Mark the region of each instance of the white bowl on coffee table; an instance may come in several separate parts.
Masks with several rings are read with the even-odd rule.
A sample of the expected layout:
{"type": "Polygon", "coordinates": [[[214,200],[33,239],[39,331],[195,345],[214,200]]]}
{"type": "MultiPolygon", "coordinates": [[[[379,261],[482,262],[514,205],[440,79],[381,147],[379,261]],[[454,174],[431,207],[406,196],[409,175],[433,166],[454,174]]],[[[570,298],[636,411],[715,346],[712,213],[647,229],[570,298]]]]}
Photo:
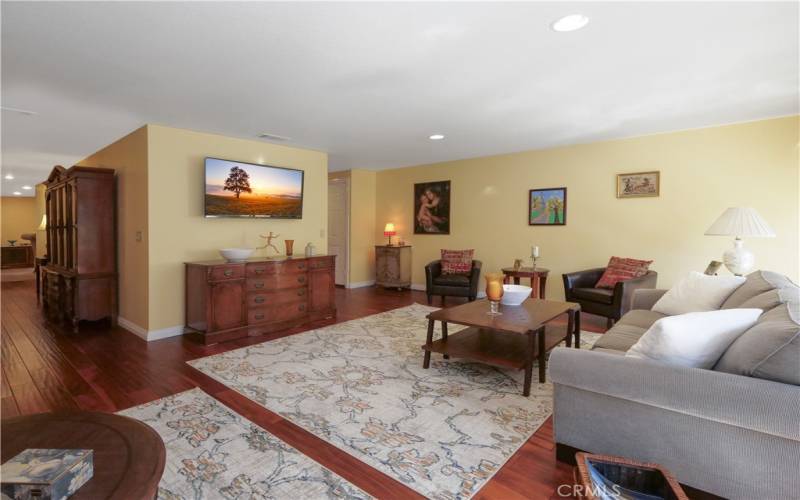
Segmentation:
{"type": "Polygon", "coordinates": [[[531,296],[532,288],[528,286],[511,284],[504,284],[503,287],[504,293],[500,304],[507,306],[519,306],[525,300],[531,296]]]}

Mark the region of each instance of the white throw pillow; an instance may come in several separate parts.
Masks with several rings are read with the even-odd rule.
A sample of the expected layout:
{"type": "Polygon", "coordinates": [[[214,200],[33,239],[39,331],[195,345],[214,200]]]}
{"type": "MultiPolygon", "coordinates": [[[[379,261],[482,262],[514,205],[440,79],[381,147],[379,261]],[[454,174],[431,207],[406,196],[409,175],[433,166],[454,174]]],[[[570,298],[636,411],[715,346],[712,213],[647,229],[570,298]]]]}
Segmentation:
{"type": "Polygon", "coordinates": [[[653,311],[668,315],[675,315],[696,312],[718,310],[727,297],[747,280],[746,278],[737,276],[711,276],[696,272],[692,272],[680,280],[658,300],[652,308],[653,311]]]}
{"type": "Polygon", "coordinates": [[[668,364],[709,369],[713,367],[716,362],[739,336],[755,324],[763,311],[759,309],[726,309],[716,311],[698,312],[666,317],[656,321],[627,352],[625,356],[654,360],[668,364]]]}

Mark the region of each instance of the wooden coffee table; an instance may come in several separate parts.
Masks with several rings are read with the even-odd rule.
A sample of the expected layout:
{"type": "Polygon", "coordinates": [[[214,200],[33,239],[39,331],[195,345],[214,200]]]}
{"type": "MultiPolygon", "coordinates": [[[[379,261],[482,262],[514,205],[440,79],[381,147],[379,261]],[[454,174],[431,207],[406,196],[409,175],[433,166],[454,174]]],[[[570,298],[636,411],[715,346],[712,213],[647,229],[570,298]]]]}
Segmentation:
{"type": "Polygon", "coordinates": [[[161,438],[152,428],[137,420],[119,415],[82,411],[56,413],[45,413],[2,420],[2,464],[28,448],[92,449],[94,473],[92,478],[72,496],[71,500],[88,499],[136,499],[155,498],[165,464],[165,447],[161,438]]]}
{"type": "Polygon", "coordinates": [[[572,345],[572,334],[575,338],[575,349],[580,347],[580,305],[576,303],[533,299],[526,299],[521,306],[501,306],[501,315],[495,316],[489,315],[489,302],[484,299],[449,308],[440,309],[429,314],[426,344],[421,347],[425,351],[423,368],[429,368],[431,352],[442,353],[445,359],[452,357],[464,358],[504,368],[525,369],[523,396],[529,396],[534,360],[539,359],[539,383],[546,382],[546,353],[565,340],[568,347],[572,345]],[[568,314],[568,325],[565,332],[562,328],[545,328],[545,324],[563,314],[568,314]],[[434,321],[442,321],[442,339],[433,341],[434,321]],[[448,335],[448,322],[469,327],[452,335],[448,335]]]}

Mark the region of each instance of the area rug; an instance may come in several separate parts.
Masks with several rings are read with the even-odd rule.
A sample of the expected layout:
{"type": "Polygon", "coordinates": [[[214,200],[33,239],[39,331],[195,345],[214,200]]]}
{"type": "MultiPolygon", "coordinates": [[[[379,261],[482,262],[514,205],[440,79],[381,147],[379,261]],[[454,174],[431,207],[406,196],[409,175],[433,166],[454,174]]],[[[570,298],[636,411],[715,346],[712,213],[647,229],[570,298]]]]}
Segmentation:
{"type": "MultiPolygon", "coordinates": [[[[430,370],[422,369],[422,347],[426,334],[426,315],[436,308],[417,304],[192,361],[190,365],[425,496],[438,499],[470,498],[481,488],[552,413],[552,384],[533,384],[530,397],[521,396],[523,372],[502,370],[479,364],[433,356],[430,370]]],[[[588,348],[599,335],[582,333],[582,340],[588,348]]]]}
{"type": "Polygon", "coordinates": [[[166,446],[166,465],[159,487],[158,498],[164,500],[243,499],[367,499],[371,497],[347,481],[313,461],[285,443],[223,405],[199,389],[194,389],[128,409],[118,413],[145,422],[160,434],[166,446]]]}

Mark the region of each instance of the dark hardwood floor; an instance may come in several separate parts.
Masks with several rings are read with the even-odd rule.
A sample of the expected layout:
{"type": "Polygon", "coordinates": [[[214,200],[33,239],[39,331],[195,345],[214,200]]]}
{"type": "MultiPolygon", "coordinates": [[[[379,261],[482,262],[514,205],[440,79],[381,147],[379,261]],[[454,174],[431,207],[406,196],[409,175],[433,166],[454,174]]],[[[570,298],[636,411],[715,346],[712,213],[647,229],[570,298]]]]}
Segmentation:
{"type": "MultiPolygon", "coordinates": [[[[66,409],[80,409],[114,412],[196,387],[200,388],[234,410],[378,498],[421,498],[418,494],[401,484],[188,366],[186,361],[326,325],[335,321],[318,322],[306,328],[288,331],[275,335],[236,340],[207,347],[180,336],[149,343],[123,329],[97,325],[82,326],[79,335],[45,324],[36,302],[33,281],[2,283],[0,325],[2,329],[2,417],[66,409]]],[[[559,498],[555,487],[572,482],[572,468],[555,460],[551,418],[545,423],[477,495],[475,499],[559,498]]],[[[369,288],[350,290],[336,289],[338,321],[344,321],[377,313],[416,302],[426,303],[423,292],[398,291],[369,288]]],[[[604,319],[584,314],[582,325],[585,330],[604,332],[604,319]]],[[[460,303],[457,299],[449,299],[448,306],[460,303]]]]}

